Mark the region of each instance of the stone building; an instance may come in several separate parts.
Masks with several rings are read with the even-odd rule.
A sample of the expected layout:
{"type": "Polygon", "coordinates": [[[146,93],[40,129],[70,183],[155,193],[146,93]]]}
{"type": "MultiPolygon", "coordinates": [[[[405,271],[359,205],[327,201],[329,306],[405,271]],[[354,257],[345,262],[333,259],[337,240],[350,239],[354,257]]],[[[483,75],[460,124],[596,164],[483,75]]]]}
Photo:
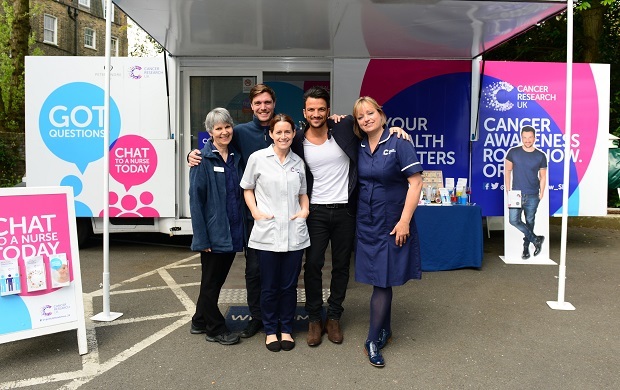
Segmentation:
{"type": "MultiPolygon", "coordinates": [[[[106,0],[31,0],[30,4],[32,17],[31,25],[36,41],[34,47],[41,49],[44,55],[105,56],[105,9],[106,0]]],[[[128,56],[127,29],[127,16],[112,4],[113,19],[111,31],[112,39],[111,56],[128,56]]]]}

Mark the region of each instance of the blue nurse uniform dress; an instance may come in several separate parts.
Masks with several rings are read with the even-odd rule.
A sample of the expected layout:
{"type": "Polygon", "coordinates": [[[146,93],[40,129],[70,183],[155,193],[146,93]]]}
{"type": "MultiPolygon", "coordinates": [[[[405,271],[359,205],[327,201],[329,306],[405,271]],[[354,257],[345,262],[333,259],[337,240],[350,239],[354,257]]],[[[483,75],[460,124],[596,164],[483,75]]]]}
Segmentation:
{"type": "Polygon", "coordinates": [[[358,162],[359,200],[357,215],[356,265],[355,274],[356,281],[384,288],[402,285],[411,279],[421,279],[421,266],[420,245],[414,218],[410,221],[410,236],[402,247],[398,247],[395,242],[395,236],[389,234],[400,219],[403,210],[408,187],[408,177],[423,170],[412,142],[391,135],[385,126],[375,152],[371,153],[367,139],[362,139],[358,162]]]}

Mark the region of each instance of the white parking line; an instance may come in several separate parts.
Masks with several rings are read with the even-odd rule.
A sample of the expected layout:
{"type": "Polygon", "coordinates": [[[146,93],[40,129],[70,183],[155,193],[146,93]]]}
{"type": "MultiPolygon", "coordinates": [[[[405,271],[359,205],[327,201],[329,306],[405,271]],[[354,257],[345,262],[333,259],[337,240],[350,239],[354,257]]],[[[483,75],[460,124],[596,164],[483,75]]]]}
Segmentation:
{"type": "MultiPolygon", "coordinates": [[[[83,294],[86,325],[87,340],[89,352],[82,356],[82,370],[72,371],[45,376],[0,383],[0,389],[9,389],[33,386],[49,383],[71,381],[59,388],[65,390],[77,389],[82,385],[89,382],[140,352],[188,323],[195,307],[194,303],[182,289],[187,284],[181,285],[176,283],[167,270],[181,266],[200,256],[197,254],[118,283],[110,287],[111,292],[128,284],[156,274],[160,275],[167,285],[166,289],[170,289],[184,306],[187,311],[135,318],[128,318],[111,322],[96,323],[90,319],[93,314],[93,298],[102,296],[102,289],[89,293],[83,294]],[[165,319],[165,318],[180,317],[177,321],[154,333],[101,364],[99,360],[98,345],[95,328],[119,325],[135,322],[165,319]]],[[[134,289],[134,293],[160,289],[160,286],[149,289],[134,289]]],[[[113,293],[128,293],[125,291],[117,291],[113,293]]]]}

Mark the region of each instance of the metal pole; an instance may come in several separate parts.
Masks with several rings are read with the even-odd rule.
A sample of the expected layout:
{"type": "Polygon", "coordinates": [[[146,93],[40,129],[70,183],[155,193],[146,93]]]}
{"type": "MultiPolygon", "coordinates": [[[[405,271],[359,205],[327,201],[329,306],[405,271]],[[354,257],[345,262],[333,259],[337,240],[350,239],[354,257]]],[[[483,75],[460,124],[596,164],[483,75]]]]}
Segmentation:
{"type": "Polygon", "coordinates": [[[558,282],[558,301],[547,301],[547,303],[553,310],[576,310],[573,305],[565,301],[566,258],[567,225],[568,213],[568,201],[570,174],[570,147],[572,116],[572,98],[573,52],[573,0],[567,0],[567,40],[566,81],[566,118],[564,140],[565,140],[564,151],[562,206],[561,241],[561,247],[559,271],[558,282]]]}
{"type": "Polygon", "coordinates": [[[112,321],[123,315],[121,313],[114,313],[110,312],[110,282],[109,259],[109,152],[110,138],[109,134],[110,128],[110,88],[111,66],[111,30],[112,0],[106,0],[106,13],[105,68],[104,107],[104,159],[103,188],[103,312],[92,317],[92,320],[99,321],[112,321]]]}

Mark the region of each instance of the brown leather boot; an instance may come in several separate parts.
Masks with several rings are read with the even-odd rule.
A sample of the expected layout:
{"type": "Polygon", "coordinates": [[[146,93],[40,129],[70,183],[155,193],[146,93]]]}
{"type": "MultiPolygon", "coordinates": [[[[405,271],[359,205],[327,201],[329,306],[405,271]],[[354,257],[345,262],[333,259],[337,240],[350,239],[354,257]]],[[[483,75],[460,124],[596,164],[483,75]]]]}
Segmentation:
{"type": "Polygon", "coordinates": [[[343,342],[343,333],[340,326],[339,320],[332,319],[328,319],[325,326],[326,332],[330,341],[334,343],[339,344],[343,342]]]}
{"type": "Polygon", "coordinates": [[[309,322],[309,328],[307,338],[307,343],[309,347],[317,346],[322,343],[322,338],[323,328],[322,321],[313,321],[309,322]]]}

